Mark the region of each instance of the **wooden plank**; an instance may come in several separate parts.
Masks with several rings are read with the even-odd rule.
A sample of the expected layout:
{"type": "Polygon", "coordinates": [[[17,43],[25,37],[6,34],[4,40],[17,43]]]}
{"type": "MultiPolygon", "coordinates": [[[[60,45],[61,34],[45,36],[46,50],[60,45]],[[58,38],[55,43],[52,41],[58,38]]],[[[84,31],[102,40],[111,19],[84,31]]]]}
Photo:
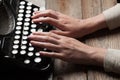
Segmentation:
{"type": "MultiPolygon", "coordinates": [[[[76,66],[77,65],[67,63],[60,60],[56,59],[54,64],[55,64],[54,76],[54,80],[85,80],[87,79],[86,70],[84,67],[76,66]]],[[[60,12],[73,17],[80,18],[82,17],[81,6],[81,0],[46,0],[46,5],[47,9],[52,9],[60,12]]]]}
{"type": "MultiPolygon", "coordinates": [[[[115,48],[120,49],[120,45],[119,43],[115,43],[120,39],[119,33],[120,33],[118,30],[112,31],[111,32],[107,30],[102,30],[98,31],[92,34],[87,37],[86,44],[90,45],[91,46],[106,48],[115,48]]],[[[103,10],[108,9],[108,8],[113,6],[114,4],[115,6],[116,1],[114,0],[82,0],[83,7],[82,12],[83,10],[83,18],[86,18],[91,17],[97,15],[103,11],[103,10]]],[[[110,74],[105,73],[103,68],[90,66],[88,69],[88,80],[118,80],[120,79],[118,75],[117,77],[115,74],[110,75],[110,74]]]]}

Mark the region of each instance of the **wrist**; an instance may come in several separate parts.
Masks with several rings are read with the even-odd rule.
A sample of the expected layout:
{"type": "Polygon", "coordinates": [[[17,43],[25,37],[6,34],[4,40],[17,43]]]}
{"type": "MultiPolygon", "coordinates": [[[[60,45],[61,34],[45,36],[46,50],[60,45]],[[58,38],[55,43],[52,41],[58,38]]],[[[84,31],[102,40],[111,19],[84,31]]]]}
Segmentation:
{"type": "Polygon", "coordinates": [[[92,48],[90,54],[91,52],[90,58],[93,62],[93,65],[102,66],[103,66],[104,62],[105,55],[107,51],[107,49],[101,48],[92,48]]]}
{"type": "Polygon", "coordinates": [[[103,14],[100,14],[98,15],[84,20],[86,21],[87,25],[86,25],[88,29],[91,33],[101,29],[107,28],[107,26],[105,18],[103,14]]]}

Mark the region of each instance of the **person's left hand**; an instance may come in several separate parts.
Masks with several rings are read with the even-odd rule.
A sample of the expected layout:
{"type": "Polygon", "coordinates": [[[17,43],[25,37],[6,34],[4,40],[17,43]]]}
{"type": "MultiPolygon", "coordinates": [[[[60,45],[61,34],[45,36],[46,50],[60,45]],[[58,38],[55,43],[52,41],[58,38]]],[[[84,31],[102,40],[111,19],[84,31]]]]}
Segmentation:
{"type": "MultiPolygon", "coordinates": [[[[37,47],[40,48],[47,48],[49,50],[54,51],[52,52],[40,51],[40,54],[43,56],[51,57],[56,58],[62,59],[63,60],[69,62],[80,64],[92,64],[96,61],[93,60],[93,56],[96,57],[96,54],[99,55],[95,50],[97,49],[97,51],[100,51],[96,48],[94,48],[84,44],[77,40],[73,38],[68,37],[59,35],[54,33],[48,32],[35,32],[31,34],[28,38],[29,38],[32,45],[37,47]]],[[[102,54],[101,52],[100,54],[102,54]]]]}

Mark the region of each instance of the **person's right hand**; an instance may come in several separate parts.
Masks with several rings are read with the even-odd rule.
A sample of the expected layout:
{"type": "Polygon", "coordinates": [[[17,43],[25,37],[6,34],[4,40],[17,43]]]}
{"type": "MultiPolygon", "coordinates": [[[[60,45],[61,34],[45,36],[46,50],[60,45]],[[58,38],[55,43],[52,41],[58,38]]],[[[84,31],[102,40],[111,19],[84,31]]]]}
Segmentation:
{"type": "Polygon", "coordinates": [[[98,16],[94,18],[91,18],[82,20],[78,19],[68,16],[56,11],[50,10],[43,10],[45,11],[40,11],[34,12],[34,15],[32,16],[33,20],[33,22],[37,23],[41,22],[46,23],[48,23],[56,27],[57,28],[59,29],[53,30],[51,31],[54,32],[54,33],[62,35],[76,38],[81,37],[88,34],[93,32],[102,28],[102,26],[105,26],[100,24],[99,24],[101,20],[104,20],[103,15],[98,16]]]}

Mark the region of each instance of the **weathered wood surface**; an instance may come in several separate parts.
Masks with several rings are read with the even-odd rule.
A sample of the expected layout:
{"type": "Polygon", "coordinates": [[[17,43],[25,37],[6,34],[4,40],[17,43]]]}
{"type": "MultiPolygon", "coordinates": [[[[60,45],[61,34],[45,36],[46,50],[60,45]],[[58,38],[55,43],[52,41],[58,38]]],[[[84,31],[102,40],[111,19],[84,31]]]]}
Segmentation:
{"type": "MultiPolygon", "coordinates": [[[[81,18],[86,18],[94,16],[100,13],[104,10],[109,8],[115,5],[116,4],[116,0],[29,0],[27,1],[31,1],[36,4],[40,6],[41,5],[46,4],[46,8],[48,9],[52,9],[58,11],[59,11],[70,16],[72,16],[76,18],[83,19],[81,18]]],[[[56,59],[55,61],[54,70],[54,80],[120,80],[120,75],[110,73],[106,73],[103,68],[99,67],[91,66],[83,66],[71,64],[64,62],[60,60],[56,59]]],[[[117,29],[112,31],[106,30],[101,30],[87,36],[85,36],[85,43],[91,46],[107,48],[111,48],[120,49],[120,42],[119,44],[120,36],[120,29],[117,29]]]]}

